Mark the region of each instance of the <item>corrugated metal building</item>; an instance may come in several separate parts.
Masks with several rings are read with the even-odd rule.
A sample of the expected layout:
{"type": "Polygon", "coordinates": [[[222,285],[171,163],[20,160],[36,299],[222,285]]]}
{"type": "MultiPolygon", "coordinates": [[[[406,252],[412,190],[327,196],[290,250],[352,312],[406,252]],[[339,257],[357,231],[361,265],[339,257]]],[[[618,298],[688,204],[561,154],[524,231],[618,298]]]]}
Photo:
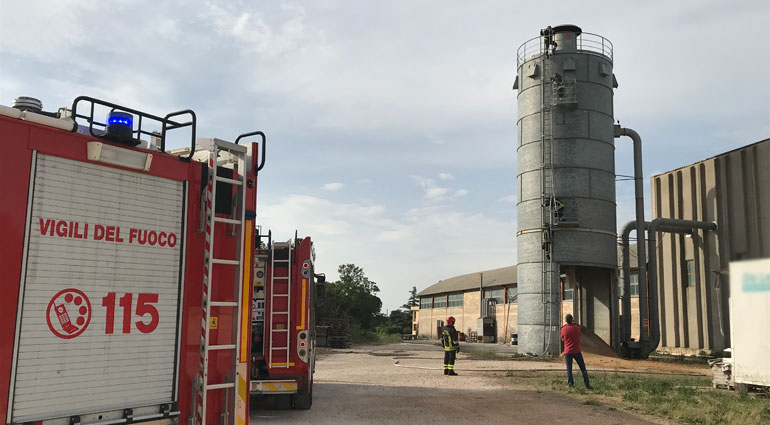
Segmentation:
{"type": "Polygon", "coordinates": [[[658,261],[659,301],[661,325],[661,349],[674,352],[692,353],[702,350],[721,350],[730,346],[728,300],[730,295],[729,261],[770,257],[770,138],[687,166],[652,177],[652,218],[669,218],[717,222],[717,232],[698,231],[690,235],[658,233],[656,250],[658,261]]]}

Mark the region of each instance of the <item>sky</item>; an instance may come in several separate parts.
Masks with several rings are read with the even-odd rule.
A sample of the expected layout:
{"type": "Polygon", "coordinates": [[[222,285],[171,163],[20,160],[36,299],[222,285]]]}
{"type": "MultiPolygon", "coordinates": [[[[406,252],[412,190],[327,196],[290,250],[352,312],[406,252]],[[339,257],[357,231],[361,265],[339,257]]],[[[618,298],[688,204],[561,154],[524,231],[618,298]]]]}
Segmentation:
{"type": "MultiPolygon", "coordinates": [[[[78,95],[88,95],[158,115],[189,108],[197,112],[198,135],[230,140],[247,131],[262,130],[268,135],[266,164],[258,179],[258,222],[279,240],[288,240],[296,233],[313,237],[317,254],[316,271],[335,281],[339,264],[354,263],[379,285],[384,311],[404,305],[413,286],[420,290],[451,276],[512,265],[516,263],[516,92],[511,89],[516,73],[516,49],[546,26],[569,23],[607,38],[614,44],[615,120],[639,132],[643,139],[647,218],[650,217],[649,177],[770,137],[770,4],[767,0],[606,2],[442,1],[246,1],[146,0],[78,1],[0,0],[0,104],[9,105],[17,95],[41,98],[47,111],[70,105],[78,95]]],[[[633,182],[617,182],[618,228],[634,218],[633,182]]],[[[619,175],[633,175],[631,142],[617,138],[616,169],[619,175]]]]}

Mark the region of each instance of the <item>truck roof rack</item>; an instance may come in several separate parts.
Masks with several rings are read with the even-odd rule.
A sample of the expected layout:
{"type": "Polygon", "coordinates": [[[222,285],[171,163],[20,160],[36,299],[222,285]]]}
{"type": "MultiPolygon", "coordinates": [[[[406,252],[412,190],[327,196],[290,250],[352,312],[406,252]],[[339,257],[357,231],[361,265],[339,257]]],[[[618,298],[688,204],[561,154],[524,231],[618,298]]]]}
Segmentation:
{"type": "Polygon", "coordinates": [[[140,139],[142,135],[159,138],[160,142],[159,150],[165,152],[166,133],[171,130],[187,127],[191,128],[191,135],[190,152],[187,157],[180,157],[181,160],[190,161],[195,152],[196,130],[196,116],[193,110],[188,109],[169,113],[164,118],[102,100],[87,96],[79,96],[73,101],[72,110],[72,118],[77,122],[78,117],[88,122],[89,136],[110,140],[107,136],[107,123],[95,120],[94,115],[97,105],[108,109],[112,112],[125,112],[138,117],[135,130],[132,126],[132,133],[136,139],[140,139]],[[148,121],[157,123],[161,130],[160,135],[143,127],[148,121]],[[188,121],[180,121],[175,118],[185,116],[190,116],[188,121]],[[78,107],[82,103],[81,111],[85,108],[88,112],[78,113],[78,107]]]}

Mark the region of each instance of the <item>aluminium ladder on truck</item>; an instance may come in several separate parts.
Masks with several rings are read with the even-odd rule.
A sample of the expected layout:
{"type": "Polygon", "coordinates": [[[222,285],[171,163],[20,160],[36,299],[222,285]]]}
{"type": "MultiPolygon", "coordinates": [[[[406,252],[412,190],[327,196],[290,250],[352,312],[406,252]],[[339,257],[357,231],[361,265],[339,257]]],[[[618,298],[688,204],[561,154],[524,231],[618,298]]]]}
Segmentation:
{"type": "Polygon", "coordinates": [[[230,343],[210,345],[210,330],[209,322],[212,307],[227,308],[233,309],[233,317],[238,319],[241,315],[242,284],[240,280],[243,275],[244,255],[243,243],[245,222],[245,188],[247,147],[213,138],[208,160],[208,181],[206,190],[205,213],[205,234],[204,266],[199,371],[194,384],[194,407],[193,424],[198,425],[206,425],[208,393],[212,391],[227,391],[224,415],[224,425],[235,423],[236,399],[236,391],[239,378],[237,365],[240,346],[240,320],[233,320],[232,328],[233,332],[230,343]],[[231,351],[230,370],[223,383],[209,383],[209,354],[213,351],[231,351]],[[219,246],[218,242],[227,235],[220,235],[223,229],[217,230],[217,222],[231,225],[231,235],[236,237],[235,258],[218,258],[214,256],[214,247],[219,246]],[[220,190],[226,188],[234,192],[232,209],[229,217],[216,216],[216,203],[217,187],[221,184],[220,190]],[[233,301],[215,300],[211,299],[213,288],[232,284],[233,301]],[[233,267],[233,282],[227,283],[215,278],[214,265],[221,265],[233,267]],[[220,176],[217,170],[232,162],[232,178],[220,176]]]}
{"type": "Polygon", "coordinates": [[[548,350],[552,333],[551,312],[553,308],[552,291],[554,279],[558,279],[554,270],[553,253],[553,230],[555,222],[556,202],[554,180],[553,145],[554,141],[553,132],[553,92],[552,69],[552,54],[548,54],[548,46],[541,55],[542,72],[541,77],[541,151],[542,155],[541,172],[541,204],[542,208],[541,221],[542,255],[542,280],[544,312],[548,327],[543,326],[546,334],[544,341],[544,351],[548,350]]]}
{"type": "Polygon", "coordinates": [[[271,249],[270,296],[270,314],[268,320],[269,337],[268,335],[269,347],[268,359],[270,368],[287,368],[291,367],[290,360],[291,303],[292,271],[291,265],[294,252],[294,240],[282,243],[273,243],[271,249]],[[276,357],[283,357],[282,361],[276,361],[276,357]],[[277,270],[281,270],[281,276],[276,275],[277,270]],[[275,310],[280,305],[283,310],[275,310]],[[283,274],[285,269],[285,277],[283,274]]]}

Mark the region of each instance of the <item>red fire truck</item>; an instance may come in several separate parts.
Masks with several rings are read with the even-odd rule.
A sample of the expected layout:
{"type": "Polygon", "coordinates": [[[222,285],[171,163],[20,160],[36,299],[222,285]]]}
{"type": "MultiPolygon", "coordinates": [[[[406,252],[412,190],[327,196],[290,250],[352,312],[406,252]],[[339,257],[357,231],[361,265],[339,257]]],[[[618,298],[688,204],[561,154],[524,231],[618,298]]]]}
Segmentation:
{"type": "Polygon", "coordinates": [[[310,238],[290,242],[288,261],[280,245],[269,240],[265,250],[256,229],[257,174],[264,166],[265,138],[262,132],[244,133],[231,143],[220,139],[196,139],[196,115],[189,109],[161,117],[85,96],[76,98],[71,107],[45,113],[38,100],[19,97],[12,107],[0,106],[0,147],[7,157],[0,169],[0,307],[7,319],[0,325],[0,413],[7,424],[33,423],[37,425],[116,425],[142,421],[157,424],[248,424],[249,392],[267,388],[264,392],[279,392],[292,398],[297,408],[309,407],[314,356],[313,297],[316,294],[312,244],[310,238]],[[190,135],[190,147],[175,151],[166,151],[166,139],[190,135]],[[285,391],[270,391],[272,381],[285,391]],[[262,302],[262,330],[257,316],[262,302]]]}
{"type": "Polygon", "coordinates": [[[309,409],[312,404],[312,387],[315,362],[315,312],[314,303],[318,296],[317,291],[325,281],[325,274],[314,274],[314,250],[310,238],[299,239],[295,238],[286,242],[272,242],[268,233],[267,250],[257,250],[255,257],[255,284],[253,289],[251,394],[271,394],[275,396],[276,405],[282,407],[292,406],[297,409],[309,409]]]}

